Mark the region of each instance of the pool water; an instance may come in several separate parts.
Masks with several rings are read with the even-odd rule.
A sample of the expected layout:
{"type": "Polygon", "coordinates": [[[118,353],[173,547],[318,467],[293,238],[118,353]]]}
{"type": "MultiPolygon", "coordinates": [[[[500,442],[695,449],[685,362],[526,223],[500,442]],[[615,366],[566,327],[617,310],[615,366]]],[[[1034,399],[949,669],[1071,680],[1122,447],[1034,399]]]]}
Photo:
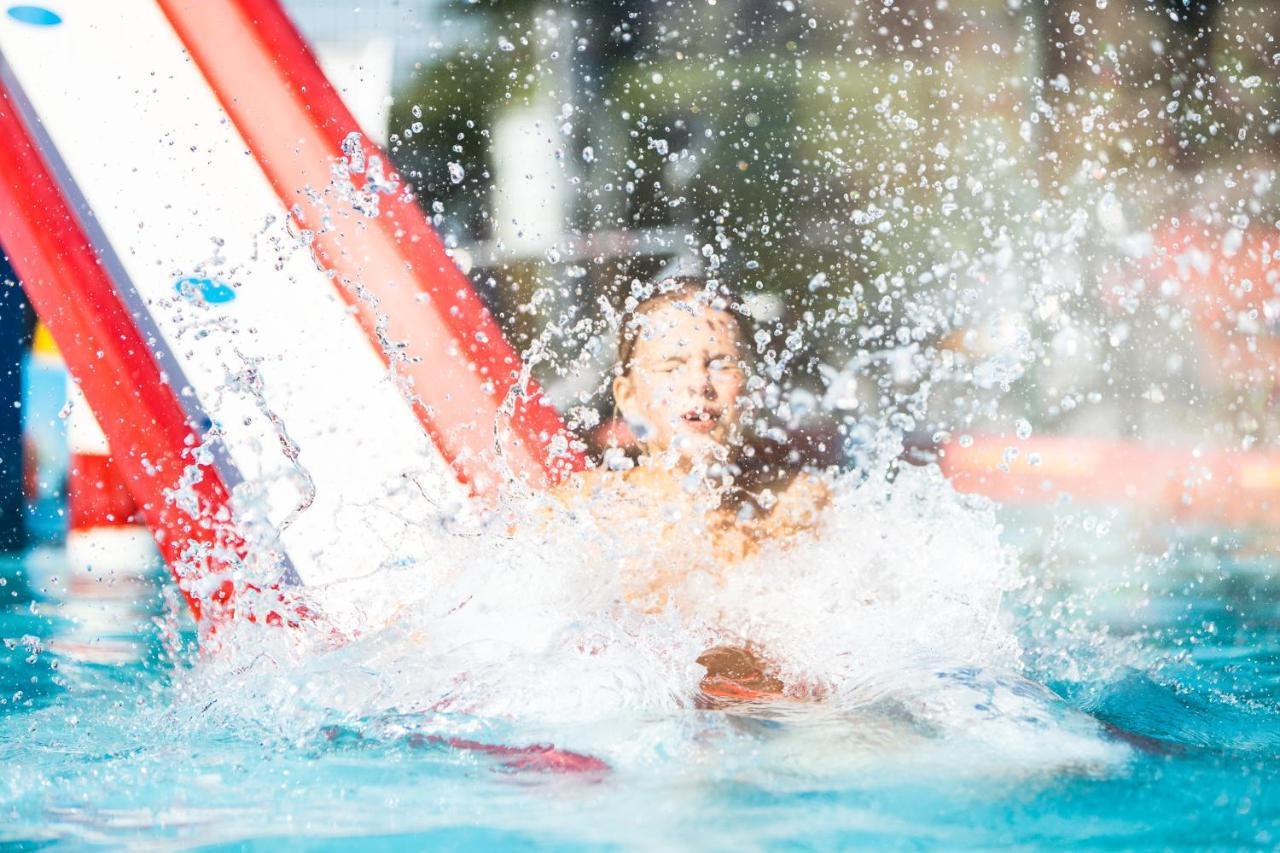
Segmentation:
{"type": "Polygon", "coordinates": [[[199,666],[191,632],[157,566],[108,577],[70,576],[59,550],[40,549],[0,565],[0,844],[10,849],[73,845],[334,846],[359,839],[361,847],[519,848],[835,846],[989,848],[994,846],[1275,847],[1280,840],[1280,582],[1266,537],[1181,529],[1152,532],[1150,526],[1082,514],[1068,521],[1008,514],[1003,521],[1032,582],[1009,606],[1023,642],[1025,679],[973,669],[938,672],[938,680],[964,685],[977,718],[1011,713],[1019,724],[978,738],[930,733],[885,711],[841,715],[816,705],[620,715],[556,733],[567,748],[615,743],[608,772],[548,773],[513,768],[503,756],[450,747],[438,734],[520,745],[539,735],[496,721],[437,714],[380,714],[368,719],[246,720],[234,727],[187,674],[199,666]]]}

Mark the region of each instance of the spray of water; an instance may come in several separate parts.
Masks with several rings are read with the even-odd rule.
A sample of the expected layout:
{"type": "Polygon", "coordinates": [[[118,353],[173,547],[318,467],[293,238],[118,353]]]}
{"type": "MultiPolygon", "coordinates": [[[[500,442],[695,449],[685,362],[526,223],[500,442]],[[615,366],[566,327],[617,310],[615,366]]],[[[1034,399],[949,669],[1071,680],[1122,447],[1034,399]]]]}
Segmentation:
{"type": "MultiPolygon", "coordinates": [[[[232,560],[242,591],[237,621],[224,626],[193,666],[179,671],[178,689],[187,724],[253,729],[285,743],[308,742],[336,726],[391,739],[405,734],[488,735],[522,741],[544,738],[603,754],[615,763],[651,760],[655,752],[690,756],[717,738],[745,736],[719,713],[699,711],[700,653],[720,645],[751,646],[787,688],[783,701],[742,714],[785,721],[790,734],[778,760],[795,763],[795,745],[808,742],[801,764],[848,768],[873,754],[918,755],[920,766],[983,767],[984,745],[1000,744],[1001,767],[1099,767],[1123,759],[1123,752],[1100,738],[1097,726],[1024,677],[1026,658],[1009,605],[1031,587],[1001,532],[992,505],[954,492],[935,467],[899,464],[902,434],[919,427],[939,386],[978,383],[967,402],[978,407],[981,388],[1007,388],[1030,360],[1023,334],[978,362],[958,361],[920,344],[957,322],[942,309],[948,298],[914,306],[898,332],[860,318],[862,297],[852,293],[839,307],[783,327],[754,296],[743,305],[766,320],[753,341],[760,371],[751,388],[759,410],[773,413],[754,427],[776,441],[820,412],[843,417],[842,434],[865,462],[857,471],[829,476],[833,499],[814,535],[768,545],[740,564],[720,570],[694,540],[654,544],[653,524],[672,508],[628,505],[617,495],[574,510],[514,487],[503,505],[482,516],[425,500],[426,511],[401,518],[408,557],[393,564],[334,572],[348,580],[302,591],[300,605],[314,616],[290,631],[266,626],[261,616],[279,608],[277,532],[267,523],[261,490],[244,483],[235,494],[236,515],[249,547],[232,560]],[[816,393],[792,373],[814,339],[852,327],[867,341],[894,333],[894,346],[859,349],[842,364],[821,363],[816,393]],[[880,416],[858,421],[860,389],[868,376],[878,376],[880,416]],[[661,597],[636,594],[658,572],[668,579],[661,597]],[[926,756],[939,742],[964,753],[961,761],[926,756]],[[845,745],[840,761],[821,757],[832,742],[845,745]]],[[[620,316],[605,304],[595,319],[570,306],[553,315],[525,353],[524,383],[534,370],[573,377],[607,357],[620,316]],[[559,364],[556,348],[569,340],[582,344],[577,355],[559,364]]],[[[352,138],[328,188],[310,191],[324,208],[377,216],[379,194],[396,190],[352,138]]],[[[310,480],[298,448],[281,427],[279,448],[263,448],[263,471],[275,469],[301,484],[295,516],[307,511],[310,480]]],[[[231,374],[225,393],[246,394],[269,416],[269,390],[257,372],[231,374]]],[[[193,506],[195,466],[172,497],[193,506]]],[[[393,379],[405,346],[382,339],[393,379]]],[[[833,284],[818,272],[806,292],[820,297],[833,284]]],[[[714,271],[727,242],[702,252],[714,271]]],[[[607,378],[577,394],[581,403],[600,393],[607,378]]],[[[591,427],[590,406],[570,418],[591,427]]],[[[633,280],[630,303],[650,286],[633,280]]],[[[303,251],[308,240],[275,240],[303,251]]],[[[884,316],[898,310],[885,294],[884,316]]],[[[314,227],[332,228],[332,212],[314,227]]]]}

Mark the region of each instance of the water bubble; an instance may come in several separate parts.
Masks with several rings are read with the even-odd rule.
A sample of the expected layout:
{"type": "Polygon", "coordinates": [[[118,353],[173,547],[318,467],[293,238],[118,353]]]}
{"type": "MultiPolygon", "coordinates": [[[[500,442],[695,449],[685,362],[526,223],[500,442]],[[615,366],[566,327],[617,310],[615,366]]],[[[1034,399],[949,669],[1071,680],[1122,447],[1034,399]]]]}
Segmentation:
{"type": "Polygon", "coordinates": [[[363,150],[361,146],[361,133],[353,131],[347,134],[341,144],[341,148],[348,161],[350,170],[356,173],[362,173],[365,169],[365,159],[363,150]]]}
{"type": "Polygon", "coordinates": [[[583,148],[581,154],[583,162],[594,162],[595,156],[592,146],[588,145],[583,148]]]}
{"type": "Polygon", "coordinates": [[[1027,419],[1023,418],[1018,420],[1015,425],[1015,433],[1020,440],[1026,440],[1030,438],[1033,432],[1033,428],[1031,424],[1027,419]]]}
{"type": "Polygon", "coordinates": [[[905,412],[895,412],[889,416],[888,421],[893,428],[905,433],[913,431],[916,427],[917,423],[915,419],[909,414],[905,412]]]}
{"type": "Polygon", "coordinates": [[[635,463],[630,458],[625,451],[619,448],[614,447],[606,449],[603,455],[603,463],[605,468],[612,471],[622,471],[627,470],[633,467],[635,463]]]}
{"type": "Polygon", "coordinates": [[[465,172],[463,168],[459,163],[453,162],[448,162],[447,167],[451,183],[458,184],[464,180],[465,172]]]}

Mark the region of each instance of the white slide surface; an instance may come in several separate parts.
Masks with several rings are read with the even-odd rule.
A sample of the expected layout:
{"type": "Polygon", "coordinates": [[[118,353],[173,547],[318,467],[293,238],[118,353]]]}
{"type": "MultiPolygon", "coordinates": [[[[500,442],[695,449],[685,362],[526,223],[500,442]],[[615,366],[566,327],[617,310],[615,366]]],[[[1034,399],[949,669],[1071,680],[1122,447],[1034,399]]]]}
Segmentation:
{"type": "Polygon", "coordinates": [[[363,576],[389,563],[423,558],[430,546],[429,524],[438,512],[466,502],[466,490],[431,443],[380,355],[297,233],[292,233],[288,213],[160,9],[150,0],[65,0],[56,7],[62,23],[42,28],[0,16],[0,49],[10,84],[20,91],[57,153],[63,178],[79,192],[132,290],[125,298],[155,337],[155,355],[178,389],[189,412],[201,412],[219,428],[224,477],[234,489],[234,506],[244,519],[261,510],[269,536],[276,536],[297,581],[313,586],[363,576]]]}

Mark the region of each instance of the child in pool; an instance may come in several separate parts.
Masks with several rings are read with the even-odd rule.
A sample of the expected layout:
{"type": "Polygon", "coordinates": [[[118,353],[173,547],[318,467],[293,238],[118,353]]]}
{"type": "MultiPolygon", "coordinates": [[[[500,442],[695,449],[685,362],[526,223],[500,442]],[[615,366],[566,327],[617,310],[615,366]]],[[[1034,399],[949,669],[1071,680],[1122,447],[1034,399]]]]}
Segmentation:
{"type": "MultiPolygon", "coordinates": [[[[558,488],[557,495],[568,507],[586,508],[606,527],[640,521],[647,558],[623,569],[629,597],[636,604],[654,609],[664,606],[672,589],[691,572],[702,571],[716,579],[769,542],[786,543],[813,529],[830,496],[824,482],[802,473],[753,492],[740,466],[743,447],[742,422],[749,413],[747,387],[751,369],[746,324],[731,293],[712,282],[691,276],[660,281],[653,293],[630,308],[620,328],[619,355],[612,387],[618,411],[635,432],[641,453],[637,462],[590,469],[558,488]]],[[[735,647],[709,650],[698,659],[709,672],[703,688],[718,681],[745,686],[749,692],[778,692],[782,685],[764,675],[764,668],[750,650],[735,647]]]]}

